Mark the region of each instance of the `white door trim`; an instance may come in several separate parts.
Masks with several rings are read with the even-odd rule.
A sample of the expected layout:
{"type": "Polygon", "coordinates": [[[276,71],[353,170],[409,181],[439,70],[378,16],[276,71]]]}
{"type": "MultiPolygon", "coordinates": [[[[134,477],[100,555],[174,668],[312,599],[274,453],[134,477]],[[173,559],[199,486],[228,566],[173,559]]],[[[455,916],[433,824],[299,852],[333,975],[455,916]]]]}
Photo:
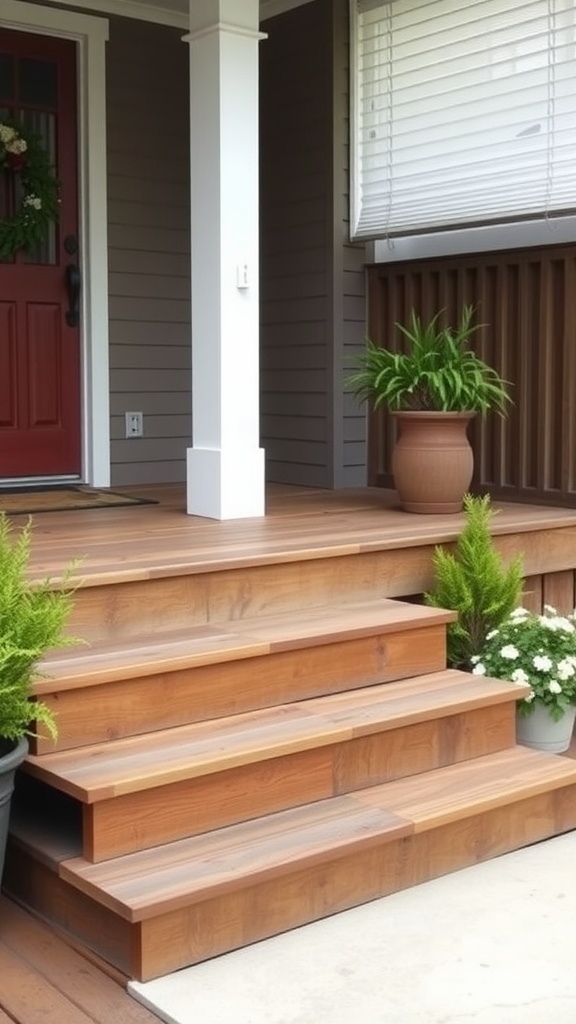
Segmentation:
{"type": "Polygon", "coordinates": [[[107,220],[106,115],[105,88],[105,45],[108,38],[108,23],[106,19],[13,0],[2,0],[2,28],[67,38],[77,42],[78,62],[78,138],[81,257],[83,279],[82,300],[82,477],[85,482],[98,486],[108,486],[110,482],[109,353],[108,325],[107,220]]]}

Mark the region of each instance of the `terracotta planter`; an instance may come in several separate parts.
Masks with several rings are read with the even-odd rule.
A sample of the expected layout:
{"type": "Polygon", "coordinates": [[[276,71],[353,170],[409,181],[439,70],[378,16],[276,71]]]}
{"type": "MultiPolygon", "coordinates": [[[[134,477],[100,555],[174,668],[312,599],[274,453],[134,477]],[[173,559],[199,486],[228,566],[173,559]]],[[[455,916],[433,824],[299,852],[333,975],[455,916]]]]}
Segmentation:
{"type": "Polygon", "coordinates": [[[26,739],[22,739],[6,753],[0,756],[0,882],[2,877],[8,831],[11,798],[14,786],[14,778],[16,770],[26,757],[28,752],[28,743],[26,739]]]}
{"type": "Polygon", "coordinates": [[[473,471],[473,454],[467,435],[467,429],[474,413],[417,412],[399,412],[393,414],[398,423],[399,435],[393,454],[392,465],[395,484],[403,509],[409,512],[427,514],[456,513],[462,510],[463,498],[471,483],[473,471]]]}

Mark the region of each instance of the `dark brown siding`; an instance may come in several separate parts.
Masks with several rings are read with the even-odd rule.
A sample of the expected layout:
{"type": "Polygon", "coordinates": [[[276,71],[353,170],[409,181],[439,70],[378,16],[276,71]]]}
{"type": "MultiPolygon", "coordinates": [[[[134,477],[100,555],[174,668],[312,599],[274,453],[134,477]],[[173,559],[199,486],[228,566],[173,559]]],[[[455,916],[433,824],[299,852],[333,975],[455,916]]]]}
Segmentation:
{"type": "MultiPolygon", "coordinates": [[[[396,264],[379,265],[369,268],[369,334],[374,340],[391,348],[400,343],[394,322],[407,320],[412,307],[425,318],[444,308],[447,321],[455,323],[464,302],[476,304],[478,321],[486,325],[475,336],[474,348],[512,383],[514,407],[504,421],[493,414],[476,421],[471,433],[475,452],[475,486],[500,498],[576,506],[575,398],[576,368],[576,246],[571,245],[396,264]]],[[[385,414],[373,415],[370,426],[369,475],[370,483],[390,485],[391,428],[385,414]]]]}

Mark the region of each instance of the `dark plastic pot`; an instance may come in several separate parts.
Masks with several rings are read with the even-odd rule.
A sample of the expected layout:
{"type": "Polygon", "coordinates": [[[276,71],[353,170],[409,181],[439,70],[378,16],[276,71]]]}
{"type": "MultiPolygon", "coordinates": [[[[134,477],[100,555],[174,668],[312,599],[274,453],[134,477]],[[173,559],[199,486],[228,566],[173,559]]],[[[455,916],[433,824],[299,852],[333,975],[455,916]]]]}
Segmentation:
{"type": "Polygon", "coordinates": [[[3,872],[9,822],[11,797],[13,792],[15,773],[17,769],[27,756],[28,750],[28,741],[24,738],[14,744],[7,753],[0,755],[0,882],[3,872]]]}

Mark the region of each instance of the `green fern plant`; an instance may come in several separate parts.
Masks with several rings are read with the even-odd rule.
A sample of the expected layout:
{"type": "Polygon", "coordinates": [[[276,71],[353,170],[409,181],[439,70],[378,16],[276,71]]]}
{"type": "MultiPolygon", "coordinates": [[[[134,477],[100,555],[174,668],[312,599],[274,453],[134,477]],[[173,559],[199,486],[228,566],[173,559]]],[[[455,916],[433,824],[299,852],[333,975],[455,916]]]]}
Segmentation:
{"type": "Polygon", "coordinates": [[[34,723],[44,726],[50,736],[56,739],[57,729],[53,713],[45,704],[33,698],[33,681],[39,674],[37,665],[42,656],[50,649],[76,643],[75,638],[65,635],[65,625],[72,607],[73,591],[68,585],[69,577],[75,566],[71,565],[65,576],[63,587],[54,588],[48,579],[38,583],[29,580],[27,570],[29,561],[32,530],[31,519],[15,538],[13,525],[6,514],[0,514],[0,746],[6,749],[25,736],[34,734],[34,723]]]}
{"type": "Polygon", "coordinates": [[[448,664],[469,669],[472,657],[481,650],[490,631],[498,627],[520,603],[523,586],[523,562],[521,556],[516,557],[509,565],[505,566],[493,543],[490,527],[495,512],[491,505],[490,496],[478,497],[467,494],[464,498],[465,525],[452,552],[440,546],[436,547],[433,560],[435,588],[423,596],[428,605],[452,610],[457,613],[457,620],[448,626],[447,635],[448,664]]]}
{"type": "Polygon", "coordinates": [[[473,325],[474,306],[465,304],[457,328],[439,326],[442,310],[426,323],[412,310],[409,326],[395,324],[408,343],[404,351],[392,351],[367,341],[364,351],[354,358],[358,370],[349,375],[347,383],[360,401],[370,401],[375,409],[383,405],[394,411],[487,412],[491,409],[503,415],[510,400],[508,384],[497,372],[468,347],[471,338],[481,325],[473,325]]]}

